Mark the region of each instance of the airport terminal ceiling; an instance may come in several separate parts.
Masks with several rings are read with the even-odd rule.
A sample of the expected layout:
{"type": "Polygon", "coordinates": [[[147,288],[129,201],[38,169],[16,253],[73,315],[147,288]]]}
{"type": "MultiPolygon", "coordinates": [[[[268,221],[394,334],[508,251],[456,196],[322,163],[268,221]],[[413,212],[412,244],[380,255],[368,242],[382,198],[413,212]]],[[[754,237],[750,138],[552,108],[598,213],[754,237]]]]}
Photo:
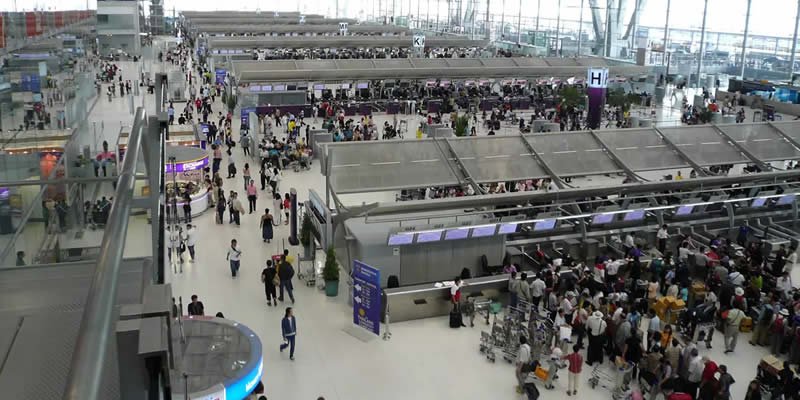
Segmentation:
{"type": "Polygon", "coordinates": [[[750,163],[755,162],[734,147],[727,138],[731,137],[749,153],[758,155],[760,161],[785,160],[800,160],[800,152],[794,138],[800,136],[800,122],[787,121],[776,123],[708,125],[659,129],[614,130],[527,134],[516,137],[496,137],[433,139],[371,143],[326,144],[331,187],[335,193],[340,194],[424,188],[431,186],[463,184],[452,168],[442,168],[449,163],[456,164],[454,157],[444,155],[437,142],[448,142],[473,180],[479,183],[490,183],[516,180],[550,178],[546,165],[560,178],[620,173],[625,170],[592,134],[597,134],[604,142],[632,172],[685,168],[694,163],[704,166],[734,163],[750,163]],[[539,157],[533,155],[524,141],[528,141],[539,157]],[[676,152],[668,141],[680,149],[681,153],[676,152]]]}

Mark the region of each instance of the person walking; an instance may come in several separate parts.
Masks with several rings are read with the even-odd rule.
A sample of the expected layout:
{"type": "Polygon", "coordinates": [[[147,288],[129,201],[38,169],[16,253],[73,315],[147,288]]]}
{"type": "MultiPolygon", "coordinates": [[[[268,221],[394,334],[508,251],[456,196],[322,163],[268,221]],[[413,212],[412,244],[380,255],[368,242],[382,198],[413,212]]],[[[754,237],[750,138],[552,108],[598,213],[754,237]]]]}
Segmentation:
{"type": "Polygon", "coordinates": [[[518,350],[516,371],[516,377],[518,382],[517,393],[522,393],[524,389],[525,379],[530,372],[531,352],[530,346],[527,342],[527,338],[523,335],[520,335],[519,340],[520,345],[518,350]]]}
{"type": "Polygon", "coordinates": [[[587,364],[591,366],[595,362],[603,363],[603,346],[605,342],[605,336],[607,327],[607,323],[603,318],[603,314],[599,311],[595,311],[588,319],[586,325],[589,340],[587,352],[587,364]]]}
{"type": "Polygon", "coordinates": [[[265,209],[264,215],[262,215],[260,223],[260,227],[262,231],[262,237],[264,242],[268,243],[272,240],[273,236],[273,218],[269,211],[269,209],[265,209]]]}
{"type": "Polygon", "coordinates": [[[275,209],[276,213],[276,226],[280,225],[281,221],[281,213],[282,215],[281,209],[283,208],[283,204],[281,200],[280,194],[278,192],[274,192],[273,195],[273,208],[275,209]]]}
{"type": "Polygon", "coordinates": [[[237,239],[232,239],[230,248],[228,250],[226,258],[230,263],[230,268],[233,278],[235,278],[239,269],[240,265],[240,260],[242,252],[240,248],[237,243],[237,239]]]}
{"type": "Polygon", "coordinates": [[[667,225],[665,224],[657,231],[658,249],[662,255],[664,254],[666,249],[667,239],[669,238],[669,234],[667,230],[667,225]]]}
{"type": "Polygon", "coordinates": [[[578,344],[573,345],[573,352],[561,358],[567,361],[569,365],[568,368],[569,374],[567,394],[569,396],[575,394],[577,397],[577,389],[579,381],[583,362],[583,358],[579,352],[582,347],[578,344]]]}
{"type": "Polygon", "coordinates": [[[185,222],[190,223],[192,222],[192,217],[191,200],[192,202],[191,196],[187,191],[183,196],[183,203],[182,207],[184,212],[185,222]]]}
{"type": "Polygon", "coordinates": [[[222,224],[224,220],[224,214],[227,204],[224,194],[224,190],[220,189],[218,191],[218,197],[216,205],[217,216],[216,221],[217,224],[222,224]]]}
{"type": "Polygon", "coordinates": [[[172,263],[172,253],[176,251],[179,245],[180,241],[180,235],[176,230],[172,230],[170,226],[167,226],[166,229],[167,229],[168,243],[167,247],[168,253],[168,260],[172,263]]]}
{"type": "Polygon", "coordinates": [[[244,165],[243,174],[244,186],[244,190],[247,191],[247,187],[251,181],[250,168],[249,163],[245,163],[244,165]]]}
{"type": "Polygon", "coordinates": [[[278,268],[278,274],[280,282],[280,293],[278,300],[282,302],[284,301],[284,288],[288,293],[288,295],[294,305],[295,301],[293,294],[293,288],[291,279],[292,279],[295,273],[294,269],[291,263],[286,260],[286,255],[282,255],[280,261],[278,268]]]}
{"type": "Polygon", "coordinates": [[[274,266],[272,260],[268,259],[266,262],[266,268],[263,269],[261,276],[261,280],[264,285],[268,306],[272,306],[273,304],[277,307],[278,303],[276,293],[276,282],[280,283],[277,278],[277,271],[274,266]]]}
{"type": "Polygon", "coordinates": [[[231,207],[234,221],[238,227],[241,221],[240,216],[244,211],[243,206],[238,196],[238,193],[234,192],[232,198],[232,202],[231,207]]]}
{"type": "Polygon", "coordinates": [[[739,302],[734,302],[733,308],[727,311],[727,316],[725,319],[725,331],[724,335],[725,349],[726,347],[725,353],[732,353],[735,349],[741,322],[745,316],[745,313],[740,308],[739,302]]]}
{"type": "Polygon", "coordinates": [[[290,347],[290,360],[294,361],[294,357],[296,333],[296,320],[293,314],[291,307],[286,307],[285,315],[281,322],[282,334],[284,343],[280,345],[280,351],[283,352],[288,347],[290,347]]]}
{"type": "Polygon", "coordinates": [[[283,206],[285,217],[284,225],[288,225],[289,224],[290,214],[291,205],[290,194],[286,192],[283,202],[283,206]]]}
{"type": "Polygon", "coordinates": [[[227,149],[228,161],[228,179],[235,178],[237,170],[235,164],[235,158],[232,153],[230,149],[228,151],[227,149]]]}
{"type": "Polygon", "coordinates": [[[186,232],[184,230],[184,239],[191,258],[193,262],[196,261],[195,247],[197,239],[197,228],[191,224],[187,224],[186,232]]]}
{"type": "Polygon", "coordinates": [[[212,173],[212,174],[216,174],[219,170],[222,159],[222,152],[220,147],[216,144],[212,144],[211,148],[212,148],[213,152],[212,173]]]}
{"type": "Polygon", "coordinates": [[[247,197],[248,195],[249,209],[249,213],[252,214],[256,209],[256,204],[258,189],[255,184],[255,181],[251,179],[246,187],[247,197]]]}

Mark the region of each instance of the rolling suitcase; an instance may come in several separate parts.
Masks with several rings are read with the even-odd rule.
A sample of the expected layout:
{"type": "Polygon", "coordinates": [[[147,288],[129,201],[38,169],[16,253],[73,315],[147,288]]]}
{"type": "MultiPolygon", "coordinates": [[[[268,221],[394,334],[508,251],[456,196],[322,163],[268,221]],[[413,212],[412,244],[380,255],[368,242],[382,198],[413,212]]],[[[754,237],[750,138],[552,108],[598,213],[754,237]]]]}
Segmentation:
{"type": "Polygon", "coordinates": [[[459,309],[455,308],[450,312],[449,325],[452,328],[460,328],[462,325],[462,315],[459,309]]]}

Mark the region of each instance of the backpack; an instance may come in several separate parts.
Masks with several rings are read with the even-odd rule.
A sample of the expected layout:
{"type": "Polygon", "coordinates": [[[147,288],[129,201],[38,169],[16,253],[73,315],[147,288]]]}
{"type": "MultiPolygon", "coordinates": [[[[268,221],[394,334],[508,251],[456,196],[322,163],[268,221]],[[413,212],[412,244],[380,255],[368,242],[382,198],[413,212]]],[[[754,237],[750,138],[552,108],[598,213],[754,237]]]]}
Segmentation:
{"type": "Polygon", "coordinates": [[[774,322],[774,324],[772,327],[772,332],[778,334],[783,334],[783,330],[785,321],[784,317],[780,316],[778,316],[774,322]]]}
{"type": "Polygon", "coordinates": [[[771,308],[765,308],[763,316],[761,322],[763,323],[767,323],[767,324],[771,322],[774,312],[775,311],[771,308]]]}

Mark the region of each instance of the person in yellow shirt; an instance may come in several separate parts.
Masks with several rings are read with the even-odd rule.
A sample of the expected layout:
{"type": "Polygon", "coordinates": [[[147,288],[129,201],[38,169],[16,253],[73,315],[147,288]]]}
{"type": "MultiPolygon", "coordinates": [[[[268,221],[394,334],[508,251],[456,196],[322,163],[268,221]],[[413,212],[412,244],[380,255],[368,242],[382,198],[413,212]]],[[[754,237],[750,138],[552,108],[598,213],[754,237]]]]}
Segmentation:
{"type": "Polygon", "coordinates": [[[677,170],[677,173],[675,177],[675,180],[682,180],[684,178],[679,170],[678,172],[677,170]]]}
{"type": "Polygon", "coordinates": [[[296,125],[294,120],[291,120],[288,125],[289,133],[295,132],[294,131],[296,125]]]}

